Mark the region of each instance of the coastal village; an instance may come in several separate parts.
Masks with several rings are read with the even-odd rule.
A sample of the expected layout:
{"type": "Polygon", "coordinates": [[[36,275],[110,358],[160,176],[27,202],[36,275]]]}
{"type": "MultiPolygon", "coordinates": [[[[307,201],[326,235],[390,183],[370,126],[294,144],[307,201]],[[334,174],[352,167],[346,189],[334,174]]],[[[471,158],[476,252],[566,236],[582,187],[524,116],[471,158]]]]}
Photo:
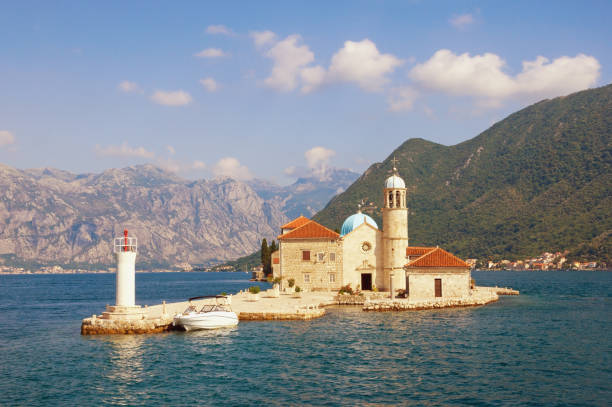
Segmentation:
{"type": "MultiPolygon", "coordinates": [[[[569,262],[562,252],[545,252],[540,255],[522,260],[513,261],[505,259],[498,261],[483,259],[466,259],[465,261],[473,270],[484,271],[553,271],[608,271],[608,263],[601,261],[575,261],[569,262]]],[[[116,268],[92,269],[79,269],[67,268],[57,265],[31,268],[0,265],[0,274],[104,274],[116,272],[116,268]]],[[[182,262],[173,265],[169,268],[147,269],[137,269],[135,272],[244,272],[229,265],[198,267],[186,262],[182,262]]],[[[262,265],[249,269],[253,279],[260,281],[267,281],[268,277],[265,273],[262,265]]]]}

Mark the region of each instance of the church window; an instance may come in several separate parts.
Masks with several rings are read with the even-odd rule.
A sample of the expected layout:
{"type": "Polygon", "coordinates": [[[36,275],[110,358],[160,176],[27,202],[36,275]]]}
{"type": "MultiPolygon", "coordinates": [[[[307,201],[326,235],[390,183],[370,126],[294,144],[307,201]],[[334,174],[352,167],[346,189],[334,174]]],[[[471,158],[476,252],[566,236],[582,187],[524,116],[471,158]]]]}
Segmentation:
{"type": "Polygon", "coordinates": [[[336,274],[334,273],[330,273],[329,276],[329,282],[331,283],[335,283],[336,279],[336,274]]]}
{"type": "Polygon", "coordinates": [[[363,252],[368,252],[371,248],[372,247],[370,243],[368,242],[363,242],[361,248],[363,252]]]}
{"type": "Polygon", "coordinates": [[[389,192],[388,205],[388,207],[392,208],[393,206],[393,192],[389,192]]]}
{"type": "Polygon", "coordinates": [[[309,250],[305,250],[303,251],[302,252],[302,260],[305,261],[310,261],[310,252],[309,250]]]}
{"type": "Polygon", "coordinates": [[[318,254],[318,260],[319,262],[323,262],[325,258],[325,253],[321,252],[319,253],[318,254]]]}
{"type": "Polygon", "coordinates": [[[335,252],[330,252],[329,254],[329,258],[330,262],[335,262],[336,260],[336,256],[335,252]]]}
{"type": "Polygon", "coordinates": [[[310,274],[308,273],[304,273],[303,276],[304,283],[310,283],[310,274]]]}
{"type": "Polygon", "coordinates": [[[397,207],[401,207],[401,204],[400,191],[397,191],[396,194],[396,205],[397,207]]]}

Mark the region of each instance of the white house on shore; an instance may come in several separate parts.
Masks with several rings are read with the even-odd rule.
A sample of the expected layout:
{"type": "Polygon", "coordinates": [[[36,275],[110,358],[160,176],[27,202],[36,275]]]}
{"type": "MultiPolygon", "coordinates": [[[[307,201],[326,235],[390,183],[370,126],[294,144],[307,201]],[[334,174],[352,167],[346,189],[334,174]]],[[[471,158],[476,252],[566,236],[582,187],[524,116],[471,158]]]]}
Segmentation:
{"type": "Polygon", "coordinates": [[[348,284],[364,291],[373,290],[397,292],[402,289],[410,299],[426,299],[440,297],[461,297],[469,295],[471,278],[469,264],[439,247],[413,247],[408,245],[408,214],[405,183],[394,167],[394,173],[386,179],[383,190],[383,200],[382,217],[384,229],[380,229],[373,219],[360,211],[348,217],[344,222],[339,234],[314,221],[301,216],[282,226],[279,241],[279,249],[272,254],[273,277],[282,277],[283,285],[290,279],[294,279],[296,285],[311,291],[323,290],[328,291],[337,290],[348,284]]]}

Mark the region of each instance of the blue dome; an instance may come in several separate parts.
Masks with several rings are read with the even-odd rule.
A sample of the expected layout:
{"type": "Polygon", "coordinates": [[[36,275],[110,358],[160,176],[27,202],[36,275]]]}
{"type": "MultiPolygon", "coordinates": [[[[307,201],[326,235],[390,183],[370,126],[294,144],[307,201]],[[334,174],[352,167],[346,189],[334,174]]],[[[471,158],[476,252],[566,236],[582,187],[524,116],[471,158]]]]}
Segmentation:
{"type": "Polygon", "coordinates": [[[369,216],[365,214],[359,212],[348,217],[344,222],[341,229],[341,236],[344,236],[351,232],[355,229],[362,224],[366,222],[377,229],[379,229],[375,221],[369,216]]]}

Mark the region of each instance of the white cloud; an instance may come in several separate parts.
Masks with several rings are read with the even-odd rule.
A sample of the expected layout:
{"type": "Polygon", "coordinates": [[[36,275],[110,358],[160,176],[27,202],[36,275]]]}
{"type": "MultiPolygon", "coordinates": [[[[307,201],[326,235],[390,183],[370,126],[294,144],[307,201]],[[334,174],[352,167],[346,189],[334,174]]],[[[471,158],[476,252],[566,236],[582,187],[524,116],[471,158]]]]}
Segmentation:
{"type": "Polygon", "coordinates": [[[120,90],[123,92],[128,93],[132,93],[137,92],[141,93],[142,91],[137,83],[125,80],[119,83],[118,88],[120,90]]]}
{"type": "Polygon", "coordinates": [[[192,100],[190,94],[181,90],[167,92],[158,90],[153,93],[151,100],[159,104],[169,106],[181,106],[189,104],[192,100]]]}
{"type": "Polygon", "coordinates": [[[240,163],[236,158],[232,157],[226,157],[219,160],[215,165],[212,170],[215,176],[227,176],[239,180],[248,180],[253,178],[253,176],[248,168],[240,163]]]}
{"type": "Polygon", "coordinates": [[[579,54],[575,57],[562,56],[552,61],[542,56],[538,56],[534,61],[524,61],[522,72],[515,77],[519,93],[536,95],[539,97],[553,97],[570,93],[587,88],[596,84],[600,71],[601,66],[596,58],[582,54],[579,54]]]}
{"type": "Polygon", "coordinates": [[[224,25],[209,25],[206,30],[207,34],[211,34],[232,35],[234,35],[233,34],[232,30],[224,25]]]}
{"type": "Polygon", "coordinates": [[[166,149],[170,155],[175,155],[176,153],[176,151],[174,147],[170,145],[168,145],[167,144],[166,149]]]}
{"type": "Polygon", "coordinates": [[[454,27],[459,29],[463,29],[472,24],[476,21],[473,15],[469,13],[465,13],[467,14],[456,15],[452,17],[449,21],[454,27]]]}
{"type": "Polygon", "coordinates": [[[130,147],[127,142],[123,142],[120,146],[108,145],[110,146],[103,147],[96,145],[95,149],[98,156],[130,157],[148,158],[152,158],[156,155],[152,152],[147,150],[143,147],[130,147]]]}
{"type": "Polygon", "coordinates": [[[304,155],[308,166],[314,175],[318,177],[323,180],[326,176],[329,168],[329,163],[332,157],[336,155],[335,151],[319,146],[317,146],[307,151],[306,151],[304,155]]]}
{"type": "Polygon", "coordinates": [[[270,76],[264,80],[265,85],[280,91],[292,91],[297,87],[298,77],[302,68],[303,68],[314,60],[314,55],[307,45],[298,45],[301,40],[299,35],[294,34],[275,44],[265,55],[274,60],[274,64],[270,76]]]}
{"type": "MultiPolygon", "coordinates": [[[[346,41],[343,47],[333,55],[329,69],[319,66],[309,66],[314,60],[314,55],[307,45],[301,45],[301,36],[294,34],[277,43],[264,55],[274,60],[274,64],[270,76],[264,80],[266,85],[280,91],[293,91],[300,84],[302,93],[309,93],[326,83],[339,82],[354,82],[366,91],[380,91],[388,81],[387,75],[392,72],[404,62],[391,54],[381,54],[374,43],[367,39],[358,42],[346,41]]],[[[261,44],[272,40],[273,36],[263,37],[259,39],[261,44]]],[[[256,46],[259,41],[255,39],[256,46]]]]}
{"type": "Polygon", "coordinates": [[[390,94],[388,98],[388,107],[390,111],[394,112],[409,111],[413,109],[414,102],[418,96],[418,92],[411,87],[406,86],[404,87],[399,87],[391,89],[390,94]]]}
{"type": "Polygon", "coordinates": [[[222,50],[218,48],[208,48],[194,54],[195,57],[202,58],[215,58],[228,56],[228,54],[222,50]]]}
{"type": "Polygon", "coordinates": [[[212,78],[208,77],[209,78],[204,78],[199,81],[202,86],[209,92],[215,92],[219,87],[218,83],[212,78]]]}
{"type": "Polygon", "coordinates": [[[4,147],[9,146],[15,143],[16,140],[14,135],[12,132],[5,130],[0,130],[0,148],[4,147]]]}
{"type": "Polygon", "coordinates": [[[326,72],[324,68],[320,66],[316,66],[312,67],[307,67],[302,69],[300,73],[301,78],[303,84],[301,90],[304,93],[309,93],[314,90],[320,86],[325,82],[326,78],[326,72]]]}
{"type": "Polygon", "coordinates": [[[381,54],[374,43],[368,39],[357,42],[351,41],[346,41],[343,48],[334,54],[328,71],[329,81],[335,81],[354,82],[367,91],[380,91],[383,85],[388,82],[387,75],[393,72],[403,61],[391,54],[381,54]]]}
{"type": "Polygon", "coordinates": [[[206,164],[202,161],[196,160],[190,163],[188,163],[170,158],[161,158],[161,157],[156,160],[156,165],[168,171],[175,173],[188,173],[194,171],[201,171],[207,168],[206,164]]]}
{"type": "Polygon", "coordinates": [[[254,31],[250,32],[250,36],[253,40],[257,48],[260,48],[275,42],[277,37],[275,33],[271,31],[267,30],[265,31],[254,31]]]}
{"type": "Polygon", "coordinates": [[[581,90],[594,85],[599,77],[600,64],[594,57],[580,54],[575,57],[563,56],[552,61],[540,56],[533,61],[524,61],[522,71],[514,77],[504,72],[507,63],[496,54],[488,53],[472,56],[467,53],[458,55],[449,50],[443,49],[438,51],[427,61],[414,67],[409,73],[410,78],[423,87],[450,94],[475,97],[481,107],[498,107],[502,101],[509,98],[516,98],[529,101],[562,95],[581,90]]]}
{"type": "Polygon", "coordinates": [[[203,170],[207,168],[206,164],[202,161],[198,160],[194,160],[196,161],[193,161],[190,167],[191,169],[196,170],[203,170]]]}

